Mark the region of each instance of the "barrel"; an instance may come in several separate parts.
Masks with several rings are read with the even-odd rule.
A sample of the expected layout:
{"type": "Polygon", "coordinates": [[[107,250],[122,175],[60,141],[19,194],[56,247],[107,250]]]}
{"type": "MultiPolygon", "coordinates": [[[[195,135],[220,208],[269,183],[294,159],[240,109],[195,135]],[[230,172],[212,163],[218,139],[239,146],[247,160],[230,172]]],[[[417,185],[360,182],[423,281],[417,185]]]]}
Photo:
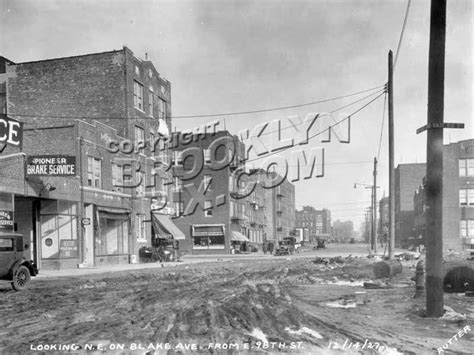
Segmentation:
{"type": "Polygon", "coordinates": [[[397,260],[388,260],[384,261],[378,262],[373,265],[373,270],[374,274],[377,279],[383,278],[387,278],[393,276],[402,272],[402,264],[397,260]]]}

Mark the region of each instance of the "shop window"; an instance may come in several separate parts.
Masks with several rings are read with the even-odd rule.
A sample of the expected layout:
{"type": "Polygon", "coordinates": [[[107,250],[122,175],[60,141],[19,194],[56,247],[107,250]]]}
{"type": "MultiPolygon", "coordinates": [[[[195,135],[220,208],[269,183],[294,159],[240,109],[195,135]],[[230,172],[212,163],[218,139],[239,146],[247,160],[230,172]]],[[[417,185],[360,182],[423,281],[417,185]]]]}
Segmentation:
{"type": "Polygon", "coordinates": [[[78,248],[77,235],[78,227],[77,204],[73,202],[58,200],[45,200],[41,201],[40,218],[41,254],[43,259],[74,258],[78,258],[78,248]]]}
{"type": "Polygon", "coordinates": [[[208,249],[225,249],[224,225],[193,225],[192,228],[193,245],[193,249],[199,250],[208,249]]]}
{"type": "Polygon", "coordinates": [[[134,107],[140,110],[141,111],[143,111],[144,107],[143,106],[143,85],[136,81],[134,81],[134,107]]]}
{"type": "Polygon", "coordinates": [[[87,178],[88,186],[101,189],[102,188],[101,169],[101,161],[100,159],[89,156],[88,157],[88,176],[87,178]]]}
{"type": "Polygon", "coordinates": [[[99,227],[98,236],[96,240],[95,256],[99,256],[128,254],[129,250],[128,235],[129,235],[128,224],[128,218],[126,215],[118,214],[117,215],[104,213],[99,213],[99,227]]]}

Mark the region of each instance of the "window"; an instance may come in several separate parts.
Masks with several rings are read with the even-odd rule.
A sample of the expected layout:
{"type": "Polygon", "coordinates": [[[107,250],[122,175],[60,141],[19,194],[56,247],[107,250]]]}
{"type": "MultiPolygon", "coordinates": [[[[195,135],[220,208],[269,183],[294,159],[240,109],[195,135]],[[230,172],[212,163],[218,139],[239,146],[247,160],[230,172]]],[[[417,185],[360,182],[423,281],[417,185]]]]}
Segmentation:
{"type": "Polygon", "coordinates": [[[8,239],[4,238],[6,239],[0,239],[0,252],[3,251],[13,251],[13,239],[8,239]]]}
{"type": "Polygon", "coordinates": [[[212,217],[212,201],[210,200],[206,200],[204,203],[204,213],[205,217],[212,217]]]}
{"type": "Polygon", "coordinates": [[[182,159],[183,152],[181,151],[175,151],[175,165],[182,165],[183,163],[183,157],[182,159]]]}
{"type": "Polygon", "coordinates": [[[154,104],[154,94],[153,89],[154,88],[150,87],[148,97],[148,104],[149,110],[148,108],[149,116],[152,117],[154,116],[153,108],[154,104]]]}
{"type": "Polygon", "coordinates": [[[160,98],[158,98],[158,118],[165,119],[166,117],[166,101],[160,98]]]}
{"type": "Polygon", "coordinates": [[[204,174],[203,177],[204,193],[206,193],[209,189],[209,191],[212,190],[211,185],[212,180],[212,176],[208,174],[204,174]]]}
{"type": "Polygon", "coordinates": [[[210,163],[211,161],[211,153],[210,149],[206,149],[202,150],[204,151],[204,160],[206,163],[210,163]]]}
{"type": "Polygon", "coordinates": [[[151,78],[153,77],[153,73],[151,69],[148,69],[148,77],[151,78]]]}
{"type": "Polygon", "coordinates": [[[460,159],[459,162],[459,176],[463,177],[468,176],[474,176],[474,158],[469,158],[471,159],[460,159]]]}
{"type": "Polygon", "coordinates": [[[460,236],[463,238],[474,238],[474,220],[470,220],[461,220],[460,223],[460,236]]]}
{"type": "Polygon", "coordinates": [[[143,85],[142,85],[136,81],[134,81],[134,107],[142,111],[143,111],[143,85]]]}
{"type": "Polygon", "coordinates": [[[182,201],[176,201],[174,202],[175,216],[178,216],[176,217],[183,215],[184,209],[184,202],[182,201]]]}
{"type": "Polygon", "coordinates": [[[135,66],[135,73],[136,75],[140,75],[140,68],[137,66],[135,66]]]}
{"type": "MultiPolygon", "coordinates": [[[[145,142],[145,136],[144,129],[140,127],[136,126],[135,127],[135,145],[136,147],[139,142],[143,143],[145,142]]],[[[140,154],[144,154],[144,147],[141,147],[139,150],[140,154]]],[[[144,146],[146,144],[143,144],[143,145],[144,146]]]]}
{"type": "Polygon", "coordinates": [[[144,197],[145,193],[146,180],[146,176],[144,172],[142,171],[136,171],[135,174],[135,180],[138,185],[136,188],[136,197],[144,197]]]}
{"type": "Polygon", "coordinates": [[[91,157],[89,155],[88,160],[88,186],[101,189],[102,187],[101,182],[101,160],[97,158],[91,157]]]}
{"type": "Polygon", "coordinates": [[[115,163],[112,163],[112,191],[121,192],[123,191],[123,167],[115,163]]]}
{"type": "Polygon", "coordinates": [[[459,192],[459,202],[461,206],[472,205],[474,205],[474,189],[460,189],[459,192]]]}
{"type": "Polygon", "coordinates": [[[175,179],[175,191],[178,192],[182,191],[183,182],[182,181],[179,177],[176,176],[175,179]]]}
{"type": "Polygon", "coordinates": [[[0,94],[0,113],[2,114],[6,114],[7,112],[7,107],[6,94],[0,94]]]}
{"type": "Polygon", "coordinates": [[[146,242],[147,238],[146,234],[145,221],[145,215],[139,214],[137,214],[136,216],[136,220],[137,226],[136,224],[137,237],[137,241],[140,242],[146,242]]]}

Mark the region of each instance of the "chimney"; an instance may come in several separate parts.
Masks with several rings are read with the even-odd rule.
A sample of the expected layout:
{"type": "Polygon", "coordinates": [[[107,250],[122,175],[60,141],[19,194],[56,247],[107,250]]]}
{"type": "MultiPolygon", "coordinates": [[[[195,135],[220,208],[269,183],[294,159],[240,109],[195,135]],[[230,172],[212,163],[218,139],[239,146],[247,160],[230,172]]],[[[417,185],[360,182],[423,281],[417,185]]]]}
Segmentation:
{"type": "Polygon", "coordinates": [[[146,51],[145,55],[145,59],[147,62],[148,58],[148,54],[146,51]]]}

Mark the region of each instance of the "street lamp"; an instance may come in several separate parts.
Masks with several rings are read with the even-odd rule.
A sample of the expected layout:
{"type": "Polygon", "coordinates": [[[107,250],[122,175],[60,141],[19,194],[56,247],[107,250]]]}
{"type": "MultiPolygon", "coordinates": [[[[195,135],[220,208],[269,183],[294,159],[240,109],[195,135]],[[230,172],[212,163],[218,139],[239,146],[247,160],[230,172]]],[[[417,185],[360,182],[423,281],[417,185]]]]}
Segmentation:
{"type": "Polygon", "coordinates": [[[377,232],[376,225],[377,221],[376,198],[376,188],[378,188],[381,186],[370,185],[372,184],[358,183],[354,183],[354,189],[358,187],[358,186],[362,186],[366,188],[367,189],[371,188],[371,220],[372,224],[371,233],[371,250],[373,250],[374,254],[377,252],[377,241],[376,230],[377,232]]]}

